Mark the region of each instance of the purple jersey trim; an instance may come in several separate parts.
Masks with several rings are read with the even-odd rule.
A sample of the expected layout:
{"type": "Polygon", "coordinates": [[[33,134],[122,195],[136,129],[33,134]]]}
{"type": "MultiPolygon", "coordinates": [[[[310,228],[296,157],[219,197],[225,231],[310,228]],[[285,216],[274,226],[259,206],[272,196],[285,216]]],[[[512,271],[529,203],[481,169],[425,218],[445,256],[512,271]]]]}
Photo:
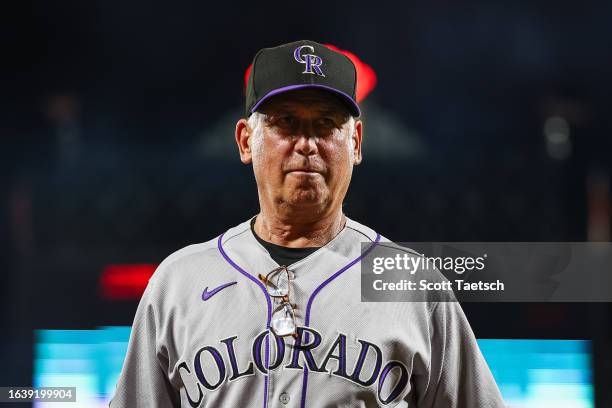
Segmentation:
{"type": "MultiPolygon", "coordinates": [[[[314,290],[309,299],[307,304],[305,318],[305,326],[309,328],[310,320],[310,312],[314,299],[321,290],[324,287],[344,272],[357,263],[361,261],[379,242],[381,238],[381,235],[377,233],[375,241],[362,254],[339,270],[327,279],[314,290]]],[[[303,385],[301,399],[301,407],[306,408],[306,398],[308,378],[308,369],[306,364],[304,368],[303,385]]],[[[307,342],[307,333],[305,336],[307,342]]]]}
{"type": "Polygon", "coordinates": [[[351,96],[339,90],[325,85],[317,84],[302,84],[300,85],[295,85],[287,86],[275,89],[269,92],[265,95],[250,109],[250,113],[255,112],[260,105],[268,99],[273,96],[282,93],[293,90],[307,88],[319,88],[327,90],[335,93],[345,99],[348,104],[352,107],[354,116],[358,117],[362,115],[358,105],[351,96]]]}
{"type": "MultiPolygon", "coordinates": [[[[270,331],[270,325],[272,310],[271,300],[265,287],[260,281],[238,265],[230,258],[224,250],[222,244],[222,239],[225,234],[220,234],[217,245],[220,252],[224,259],[233,267],[242,274],[257,284],[263,292],[267,302],[267,317],[266,328],[270,331]]],[[[268,388],[268,375],[266,375],[264,379],[264,398],[263,407],[267,408],[268,388]]],[[[269,367],[269,333],[266,337],[265,359],[266,359],[265,365],[266,369],[269,367]]]]}

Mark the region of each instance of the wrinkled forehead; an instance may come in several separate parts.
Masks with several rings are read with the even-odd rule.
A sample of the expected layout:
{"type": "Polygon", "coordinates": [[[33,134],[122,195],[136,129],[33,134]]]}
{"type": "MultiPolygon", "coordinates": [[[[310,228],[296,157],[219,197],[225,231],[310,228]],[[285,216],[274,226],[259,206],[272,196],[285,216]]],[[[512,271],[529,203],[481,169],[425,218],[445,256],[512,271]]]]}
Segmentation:
{"type": "Polygon", "coordinates": [[[339,115],[348,119],[350,112],[345,103],[341,99],[330,92],[316,89],[300,89],[282,93],[274,96],[261,105],[258,111],[263,113],[268,114],[280,111],[299,112],[322,113],[339,115]]]}

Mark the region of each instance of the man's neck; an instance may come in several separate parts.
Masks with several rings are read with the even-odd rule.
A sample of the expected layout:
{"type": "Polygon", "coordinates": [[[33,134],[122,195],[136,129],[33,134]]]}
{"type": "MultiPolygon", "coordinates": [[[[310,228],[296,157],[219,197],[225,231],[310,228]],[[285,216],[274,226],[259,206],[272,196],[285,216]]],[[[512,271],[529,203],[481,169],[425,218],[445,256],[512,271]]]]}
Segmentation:
{"type": "Polygon", "coordinates": [[[322,217],[315,220],[298,220],[297,217],[282,217],[262,211],[258,215],[254,227],[256,234],[261,238],[269,242],[286,247],[296,248],[309,247],[320,247],[325,245],[330,241],[343,229],[346,222],[346,218],[340,210],[336,212],[322,217]]]}

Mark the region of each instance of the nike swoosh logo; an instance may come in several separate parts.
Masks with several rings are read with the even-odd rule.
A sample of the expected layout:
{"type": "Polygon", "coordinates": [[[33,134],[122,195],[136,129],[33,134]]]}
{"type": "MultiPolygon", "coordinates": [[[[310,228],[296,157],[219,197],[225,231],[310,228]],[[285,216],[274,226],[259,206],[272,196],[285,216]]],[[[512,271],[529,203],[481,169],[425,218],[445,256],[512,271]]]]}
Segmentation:
{"type": "Polygon", "coordinates": [[[216,294],[220,291],[228,287],[237,283],[235,280],[234,282],[230,282],[225,284],[220,285],[220,286],[209,291],[208,292],[208,287],[205,288],[202,294],[202,301],[206,301],[216,294]]]}

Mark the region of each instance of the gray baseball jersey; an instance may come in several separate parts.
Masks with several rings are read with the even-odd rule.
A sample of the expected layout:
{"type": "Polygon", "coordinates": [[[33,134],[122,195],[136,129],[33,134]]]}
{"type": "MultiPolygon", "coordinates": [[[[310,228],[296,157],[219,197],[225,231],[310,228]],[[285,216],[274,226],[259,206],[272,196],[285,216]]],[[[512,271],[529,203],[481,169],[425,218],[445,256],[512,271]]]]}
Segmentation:
{"type": "Polygon", "coordinates": [[[318,407],[376,407],[491,408],[503,407],[501,396],[458,302],[360,303],[360,275],[361,243],[389,242],[369,228],[347,218],[346,227],[328,244],[292,265],[291,302],[296,304],[297,336],[277,337],[268,329],[275,302],[257,276],[279,267],[256,239],[247,220],[209,242],[188,246],[172,254],[162,262],[149,282],[136,313],[127,354],[111,407],[318,407]]]}

